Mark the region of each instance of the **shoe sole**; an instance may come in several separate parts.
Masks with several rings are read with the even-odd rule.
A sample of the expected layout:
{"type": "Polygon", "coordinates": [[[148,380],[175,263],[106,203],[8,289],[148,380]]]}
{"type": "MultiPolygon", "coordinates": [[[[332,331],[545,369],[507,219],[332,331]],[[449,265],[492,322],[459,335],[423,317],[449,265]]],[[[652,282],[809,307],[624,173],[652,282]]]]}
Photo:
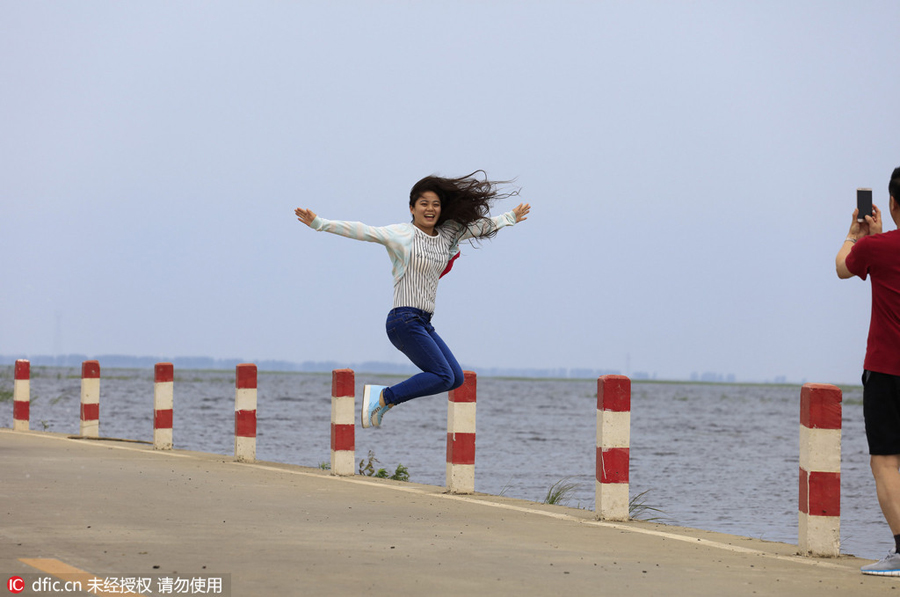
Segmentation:
{"type": "Polygon", "coordinates": [[[361,412],[361,424],[363,428],[367,428],[371,426],[371,419],[368,417],[370,401],[371,386],[365,384],[364,389],[363,398],[361,412]]]}
{"type": "Polygon", "coordinates": [[[885,576],[896,577],[900,577],[900,570],[861,570],[862,574],[870,575],[885,576]]]}

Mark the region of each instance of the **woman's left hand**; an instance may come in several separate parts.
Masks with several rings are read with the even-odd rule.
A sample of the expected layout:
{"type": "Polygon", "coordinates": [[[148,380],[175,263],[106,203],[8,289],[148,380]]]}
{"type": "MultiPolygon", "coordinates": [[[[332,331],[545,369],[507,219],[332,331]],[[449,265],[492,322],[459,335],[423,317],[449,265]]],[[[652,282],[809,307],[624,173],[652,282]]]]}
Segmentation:
{"type": "Polygon", "coordinates": [[[516,223],[526,220],[531,208],[530,209],[530,204],[524,203],[525,204],[520,204],[515,208],[513,209],[516,219],[516,223]]]}

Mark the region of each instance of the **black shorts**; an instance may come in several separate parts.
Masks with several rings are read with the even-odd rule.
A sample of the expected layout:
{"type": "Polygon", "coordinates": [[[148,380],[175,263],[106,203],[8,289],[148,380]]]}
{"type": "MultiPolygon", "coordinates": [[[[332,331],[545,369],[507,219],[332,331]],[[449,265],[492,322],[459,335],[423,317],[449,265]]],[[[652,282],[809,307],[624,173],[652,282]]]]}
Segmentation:
{"type": "Polygon", "coordinates": [[[866,435],[871,455],[900,455],[900,377],[887,374],[869,371],[865,371],[862,378],[864,387],[863,402],[866,435]]]}

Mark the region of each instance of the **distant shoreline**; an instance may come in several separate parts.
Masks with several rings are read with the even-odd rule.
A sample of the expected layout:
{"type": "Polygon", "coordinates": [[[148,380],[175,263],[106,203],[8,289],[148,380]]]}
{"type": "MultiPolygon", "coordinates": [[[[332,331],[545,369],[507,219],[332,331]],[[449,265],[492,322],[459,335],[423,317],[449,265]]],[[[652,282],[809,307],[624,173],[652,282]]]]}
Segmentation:
{"type": "MultiPolygon", "coordinates": [[[[16,359],[28,359],[34,367],[78,368],[86,360],[98,360],[103,368],[122,369],[152,369],[155,364],[161,362],[172,362],[177,369],[197,371],[232,371],[238,364],[250,362],[256,364],[260,372],[275,373],[298,373],[327,374],[335,369],[348,368],[358,373],[399,377],[413,374],[419,371],[410,365],[375,361],[356,363],[343,363],[335,361],[306,361],[302,363],[267,359],[258,360],[246,359],[216,359],[209,357],[162,357],[119,355],[103,355],[91,356],[79,354],[55,355],[0,356],[0,366],[14,366],[16,359]]],[[[471,367],[464,364],[462,368],[476,371],[480,376],[507,380],[574,381],[592,381],[604,375],[625,375],[621,371],[612,369],[560,368],[537,369],[533,368],[471,367]]],[[[672,384],[694,384],[736,386],[802,386],[807,380],[792,382],[781,376],[766,381],[737,380],[733,375],[725,376],[713,373],[696,374],[684,379],[664,379],[641,372],[635,372],[629,375],[633,383],[672,384]]],[[[859,384],[834,383],[840,388],[859,388],[859,384]]]]}

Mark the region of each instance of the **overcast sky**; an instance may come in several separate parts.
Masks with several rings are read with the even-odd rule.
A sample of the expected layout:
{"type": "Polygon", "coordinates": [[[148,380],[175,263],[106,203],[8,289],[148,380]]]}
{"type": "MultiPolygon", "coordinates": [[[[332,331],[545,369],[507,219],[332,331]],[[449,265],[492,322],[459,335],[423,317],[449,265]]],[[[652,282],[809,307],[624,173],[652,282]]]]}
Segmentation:
{"type": "Polygon", "coordinates": [[[53,2],[0,0],[0,250],[4,270],[0,303],[0,354],[12,356],[60,353],[207,356],[218,358],[405,362],[383,333],[392,298],[391,266],[384,248],[310,230],[295,220],[294,207],[309,207],[324,217],[384,225],[408,220],[408,188],[428,173],[455,176],[484,168],[493,179],[515,179],[522,196],[494,206],[498,214],[528,200],[533,215],[477,249],[466,246],[453,272],[442,280],[434,323],[465,367],[603,368],[682,380],[704,370],[735,375],[737,379],[859,383],[871,305],[868,282],[837,279],[833,260],[849,227],[857,187],[873,187],[875,203],[886,210],[888,176],[900,163],[900,52],[897,45],[900,2],[271,2],[53,2]]]}

